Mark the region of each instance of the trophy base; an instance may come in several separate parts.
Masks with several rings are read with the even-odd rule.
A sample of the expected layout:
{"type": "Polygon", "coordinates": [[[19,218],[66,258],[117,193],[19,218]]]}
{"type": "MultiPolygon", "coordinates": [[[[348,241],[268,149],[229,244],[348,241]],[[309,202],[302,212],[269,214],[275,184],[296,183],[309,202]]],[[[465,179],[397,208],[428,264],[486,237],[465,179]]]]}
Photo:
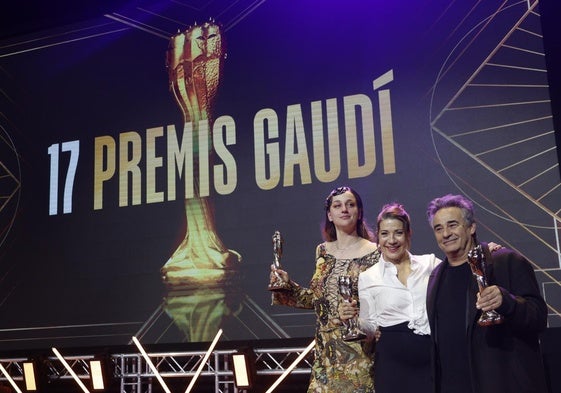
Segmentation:
{"type": "Polygon", "coordinates": [[[268,290],[271,291],[278,291],[290,289],[290,284],[287,282],[283,281],[276,270],[272,273],[274,273],[274,275],[268,286],[268,290]]]}
{"type": "Polygon", "coordinates": [[[278,283],[270,284],[267,289],[270,291],[277,291],[288,290],[290,287],[288,283],[284,283],[278,283]]]}
{"type": "Polygon", "coordinates": [[[239,284],[243,278],[243,274],[238,269],[185,269],[180,271],[168,272],[162,275],[162,281],[169,290],[194,290],[202,288],[217,288],[230,287],[239,284]]]}
{"type": "Polygon", "coordinates": [[[359,331],[357,332],[353,332],[347,333],[342,336],[343,341],[350,342],[359,341],[363,340],[367,338],[366,334],[363,333],[359,331]]]}
{"type": "Polygon", "coordinates": [[[243,274],[240,263],[242,259],[241,255],[233,250],[228,250],[214,255],[214,260],[209,256],[209,260],[194,260],[191,256],[186,255],[182,258],[170,258],[160,270],[164,284],[171,290],[180,289],[220,288],[226,286],[238,285],[243,278],[243,274]]]}
{"type": "Polygon", "coordinates": [[[481,326],[491,326],[501,324],[504,322],[504,318],[501,315],[494,311],[483,312],[477,323],[481,326]]]}

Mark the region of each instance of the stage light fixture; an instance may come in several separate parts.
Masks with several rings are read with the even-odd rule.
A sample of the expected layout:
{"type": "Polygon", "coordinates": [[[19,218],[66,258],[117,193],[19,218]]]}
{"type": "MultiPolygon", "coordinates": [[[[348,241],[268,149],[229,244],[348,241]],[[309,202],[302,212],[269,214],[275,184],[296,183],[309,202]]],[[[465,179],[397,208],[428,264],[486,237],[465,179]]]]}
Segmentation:
{"type": "Polygon", "coordinates": [[[26,391],[38,391],[38,379],[36,363],[31,360],[23,363],[23,372],[25,384],[26,391]]]}
{"type": "Polygon", "coordinates": [[[97,391],[103,390],[107,388],[108,374],[107,376],[108,370],[107,359],[100,358],[96,358],[90,359],[89,362],[90,377],[92,390],[97,391]]]}
{"type": "Polygon", "coordinates": [[[234,375],[234,381],[236,388],[246,390],[251,388],[253,384],[256,372],[255,369],[255,352],[250,348],[242,348],[231,354],[231,362],[234,375]]]}

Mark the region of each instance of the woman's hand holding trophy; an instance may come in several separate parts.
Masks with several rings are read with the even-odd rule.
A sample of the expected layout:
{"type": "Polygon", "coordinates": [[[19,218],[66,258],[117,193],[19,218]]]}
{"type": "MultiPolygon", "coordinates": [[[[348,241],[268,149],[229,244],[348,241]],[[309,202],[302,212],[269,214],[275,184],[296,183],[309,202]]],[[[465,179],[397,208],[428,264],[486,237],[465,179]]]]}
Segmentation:
{"type": "MultiPolygon", "coordinates": [[[[344,302],[351,303],[355,302],[358,295],[357,291],[354,289],[357,279],[346,275],[338,277],[338,282],[339,292],[344,302]]],[[[366,338],[366,334],[360,331],[356,315],[353,317],[344,321],[345,331],[343,334],[343,341],[358,341],[366,338]]]]}
{"type": "Polygon", "coordinates": [[[275,232],[272,238],[273,250],[273,254],[274,260],[271,266],[271,270],[270,281],[268,288],[269,291],[286,290],[289,286],[289,278],[287,273],[283,271],[280,262],[283,251],[283,245],[284,241],[279,231],[275,231],[275,232]]]}

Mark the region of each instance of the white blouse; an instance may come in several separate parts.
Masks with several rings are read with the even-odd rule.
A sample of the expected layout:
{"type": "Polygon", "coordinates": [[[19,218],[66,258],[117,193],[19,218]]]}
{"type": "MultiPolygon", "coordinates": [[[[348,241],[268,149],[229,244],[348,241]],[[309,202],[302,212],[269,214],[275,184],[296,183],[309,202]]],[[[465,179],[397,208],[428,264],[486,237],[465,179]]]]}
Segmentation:
{"type": "Polygon", "coordinates": [[[411,272],[407,280],[407,286],[402,285],[397,276],[397,268],[393,263],[385,261],[381,255],[379,262],[366,270],[359,275],[358,287],[360,304],[359,326],[371,339],[376,329],[380,326],[385,327],[407,322],[410,329],[416,334],[425,335],[431,334],[426,309],[426,298],[428,279],[432,271],[441,261],[434,254],[416,255],[409,254],[411,265],[411,272]]]}

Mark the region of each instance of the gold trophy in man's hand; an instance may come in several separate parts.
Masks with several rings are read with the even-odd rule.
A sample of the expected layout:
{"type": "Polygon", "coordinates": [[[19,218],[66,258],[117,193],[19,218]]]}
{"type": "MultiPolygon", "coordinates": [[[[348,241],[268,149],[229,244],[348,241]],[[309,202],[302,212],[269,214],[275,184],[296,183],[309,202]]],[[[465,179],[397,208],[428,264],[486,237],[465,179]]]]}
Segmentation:
{"type": "Polygon", "coordinates": [[[276,270],[281,268],[280,260],[282,256],[283,250],[283,239],[279,231],[275,231],[272,239],[274,260],[273,264],[274,268],[273,272],[273,276],[269,285],[268,289],[272,291],[287,289],[288,287],[288,283],[284,282],[276,270]]]}
{"type": "MultiPolygon", "coordinates": [[[[488,286],[487,265],[481,244],[478,244],[468,252],[468,263],[477,282],[480,292],[488,286]]],[[[489,310],[487,311],[483,311],[478,321],[479,326],[488,326],[500,324],[504,321],[503,316],[494,310],[489,310]]]]}

